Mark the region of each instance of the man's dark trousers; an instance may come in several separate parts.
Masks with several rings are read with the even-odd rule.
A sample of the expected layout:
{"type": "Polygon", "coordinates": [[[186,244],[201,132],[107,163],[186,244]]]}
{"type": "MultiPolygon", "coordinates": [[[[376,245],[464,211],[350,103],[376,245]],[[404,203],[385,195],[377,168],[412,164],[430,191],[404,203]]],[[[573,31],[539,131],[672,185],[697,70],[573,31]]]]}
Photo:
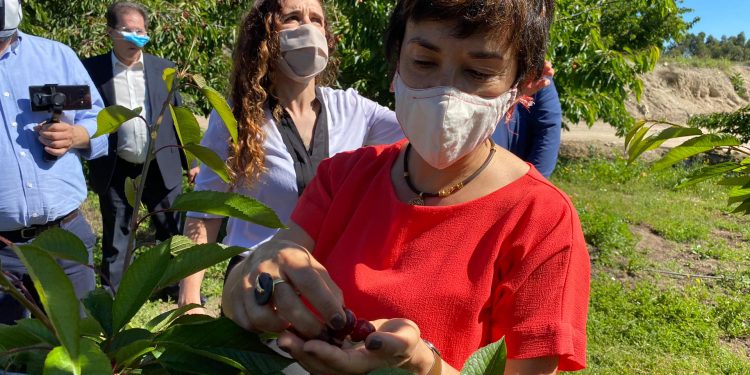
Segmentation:
{"type": "MultiPolygon", "coordinates": [[[[61,228],[74,234],[82,240],[87,249],[89,256],[89,265],[83,265],[69,260],[58,260],[58,262],[68,276],[73,285],[76,296],[79,300],[95,288],[94,270],[90,265],[93,261],[92,252],[96,242],[96,236],[81,212],[69,222],[61,224],[61,228]]],[[[3,270],[18,279],[23,281],[25,287],[33,296],[37,305],[42,306],[27,270],[21,261],[11,249],[0,243],[0,262],[3,270]]],[[[0,291],[0,324],[13,324],[16,320],[29,317],[31,313],[10,295],[0,291]]],[[[22,242],[16,245],[23,245],[22,242]]]]}
{"type": "MultiPolygon", "coordinates": [[[[134,179],[141,174],[142,165],[131,163],[122,159],[118,159],[117,173],[113,175],[110,188],[103,194],[99,195],[103,229],[102,238],[102,245],[103,257],[101,267],[101,271],[111,287],[118,288],[122,277],[122,269],[127,249],[130,232],[130,223],[133,213],[133,209],[127,201],[124,189],[126,176],[134,179]]],[[[181,191],[181,185],[169,189],[164,186],[157,164],[152,161],[147,175],[145,190],[142,200],[148,211],[154,213],[149,217],[155,230],[156,240],[163,241],[180,232],[180,215],[176,212],[160,212],[169,208],[181,191]]]]}

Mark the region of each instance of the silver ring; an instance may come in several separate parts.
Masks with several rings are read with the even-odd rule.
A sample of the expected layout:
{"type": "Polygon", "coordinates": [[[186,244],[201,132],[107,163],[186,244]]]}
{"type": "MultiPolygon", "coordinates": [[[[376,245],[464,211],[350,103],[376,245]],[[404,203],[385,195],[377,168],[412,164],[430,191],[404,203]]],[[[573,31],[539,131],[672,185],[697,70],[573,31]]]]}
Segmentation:
{"type": "Polygon", "coordinates": [[[286,280],[281,278],[277,278],[279,279],[274,279],[272,284],[274,287],[278,284],[287,282],[286,281],[286,280]]]}

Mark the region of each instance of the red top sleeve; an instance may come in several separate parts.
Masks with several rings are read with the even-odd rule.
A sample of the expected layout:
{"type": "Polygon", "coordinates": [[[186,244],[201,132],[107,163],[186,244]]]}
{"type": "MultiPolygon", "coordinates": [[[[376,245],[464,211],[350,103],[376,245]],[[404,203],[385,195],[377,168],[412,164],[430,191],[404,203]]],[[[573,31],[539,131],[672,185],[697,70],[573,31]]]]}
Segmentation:
{"type": "Polygon", "coordinates": [[[552,356],[559,357],[558,369],[565,371],[581,370],[586,364],[586,321],[588,304],[590,263],[587,249],[576,212],[566,197],[549,197],[560,193],[552,192],[533,201],[519,219],[515,230],[506,240],[507,247],[502,251],[497,263],[500,283],[494,290],[492,315],[492,331],[493,341],[505,336],[508,350],[508,358],[519,359],[552,356]]]}

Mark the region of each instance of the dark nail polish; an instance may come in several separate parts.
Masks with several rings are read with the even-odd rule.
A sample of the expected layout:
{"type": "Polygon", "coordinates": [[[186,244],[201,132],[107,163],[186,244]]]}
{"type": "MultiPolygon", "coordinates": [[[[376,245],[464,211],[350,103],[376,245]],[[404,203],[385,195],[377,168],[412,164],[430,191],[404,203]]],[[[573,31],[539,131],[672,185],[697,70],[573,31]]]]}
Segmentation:
{"type": "Polygon", "coordinates": [[[279,349],[280,349],[288,354],[291,354],[291,349],[287,347],[279,345],[279,349]]]}
{"type": "Polygon", "coordinates": [[[342,330],[346,325],[346,318],[339,314],[336,314],[330,321],[329,323],[331,327],[335,330],[342,330]]]}
{"type": "Polygon", "coordinates": [[[383,343],[381,339],[377,338],[373,338],[365,344],[366,349],[369,350],[376,350],[380,349],[383,345],[383,343]]]}

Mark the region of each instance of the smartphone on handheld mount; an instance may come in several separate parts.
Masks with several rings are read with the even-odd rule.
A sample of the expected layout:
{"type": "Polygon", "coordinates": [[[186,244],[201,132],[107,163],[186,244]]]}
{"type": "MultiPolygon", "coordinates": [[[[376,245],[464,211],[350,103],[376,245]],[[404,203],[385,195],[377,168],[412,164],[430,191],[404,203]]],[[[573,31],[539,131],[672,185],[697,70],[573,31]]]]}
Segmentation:
{"type": "MultiPolygon", "coordinates": [[[[30,86],[29,91],[31,103],[31,108],[33,112],[49,112],[51,116],[47,123],[59,123],[63,110],[83,110],[92,108],[90,88],[88,85],[67,85],[47,84],[42,86],[30,86]]],[[[52,155],[45,151],[44,156],[44,161],[53,161],[57,159],[57,156],[52,155]]]]}

